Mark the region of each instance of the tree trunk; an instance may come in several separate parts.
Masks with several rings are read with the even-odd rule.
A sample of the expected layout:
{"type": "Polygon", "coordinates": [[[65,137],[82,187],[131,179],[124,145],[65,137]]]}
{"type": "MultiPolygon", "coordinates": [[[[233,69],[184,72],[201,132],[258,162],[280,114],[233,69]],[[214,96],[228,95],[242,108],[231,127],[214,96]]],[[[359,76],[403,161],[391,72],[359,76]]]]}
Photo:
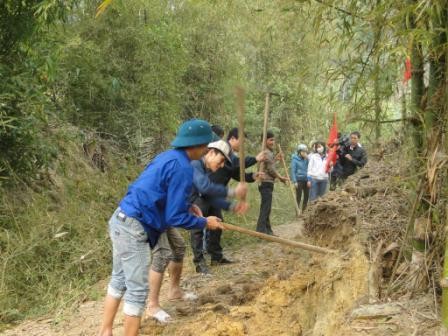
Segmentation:
{"type": "MultiPolygon", "coordinates": [[[[411,72],[412,76],[411,81],[411,104],[410,108],[412,116],[412,124],[411,134],[418,154],[422,157],[424,150],[424,141],[425,137],[424,135],[423,114],[424,106],[423,108],[424,86],[424,63],[422,42],[413,40],[412,44],[411,57],[411,72]]],[[[410,39],[414,39],[415,30],[417,30],[416,19],[414,13],[412,13],[409,18],[410,26],[410,39]]],[[[414,0],[410,0],[410,4],[417,4],[418,1],[414,0]]]]}
{"type": "MultiPolygon", "coordinates": [[[[375,76],[374,79],[374,99],[375,121],[375,143],[378,145],[381,137],[381,111],[382,113],[381,104],[381,86],[380,76],[381,70],[380,59],[381,53],[377,51],[376,55],[374,69],[375,76]]],[[[378,16],[375,21],[374,31],[374,46],[379,46],[382,32],[382,16],[378,16]]],[[[381,1],[377,0],[377,6],[379,6],[381,1]]]]}
{"type": "Polygon", "coordinates": [[[375,143],[378,145],[381,137],[381,111],[382,113],[381,104],[380,84],[379,73],[379,65],[377,62],[376,68],[377,68],[376,72],[374,90],[374,95],[375,117],[375,143]]]}
{"type": "MultiPolygon", "coordinates": [[[[448,239],[446,239],[445,246],[444,263],[442,277],[441,281],[442,293],[442,307],[441,311],[442,323],[442,331],[444,334],[448,334],[448,239]]],[[[447,216],[446,220],[445,229],[448,230],[448,205],[445,209],[445,216],[447,216]]]]}
{"type": "Polygon", "coordinates": [[[422,45],[418,42],[414,42],[412,48],[412,54],[411,59],[412,63],[411,98],[411,110],[414,122],[412,124],[413,128],[412,131],[412,135],[418,154],[423,155],[424,137],[424,130],[422,117],[423,111],[424,82],[424,75],[422,45]]]}
{"type": "Polygon", "coordinates": [[[406,139],[407,133],[407,117],[408,119],[407,110],[407,99],[406,101],[407,86],[403,85],[401,99],[401,112],[402,126],[404,134],[404,138],[406,139]]]}

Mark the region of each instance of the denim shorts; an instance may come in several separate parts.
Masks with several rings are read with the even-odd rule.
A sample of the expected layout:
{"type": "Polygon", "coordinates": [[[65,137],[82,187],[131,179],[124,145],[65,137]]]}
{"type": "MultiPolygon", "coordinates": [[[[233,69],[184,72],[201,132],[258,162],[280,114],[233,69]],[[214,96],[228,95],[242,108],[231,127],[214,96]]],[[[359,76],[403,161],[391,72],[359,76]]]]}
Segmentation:
{"type": "Polygon", "coordinates": [[[179,263],[183,262],[184,257],[186,248],[186,245],[184,240],[178,229],[172,228],[168,228],[165,232],[161,234],[156,245],[152,251],[152,262],[151,269],[156,272],[163,274],[170,260],[179,263]]]}
{"type": "Polygon", "coordinates": [[[121,208],[118,208],[109,220],[109,233],[112,241],[113,253],[113,266],[111,279],[108,288],[108,295],[117,299],[123,298],[124,302],[123,312],[129,316],[141,316],[144,312],[146,300],[149,292],[148,279],[148,273],[151,256],[147,233],[145,232],[141,223],[136,219],[129,217],[123,219],[117,218],[121,208]]]}

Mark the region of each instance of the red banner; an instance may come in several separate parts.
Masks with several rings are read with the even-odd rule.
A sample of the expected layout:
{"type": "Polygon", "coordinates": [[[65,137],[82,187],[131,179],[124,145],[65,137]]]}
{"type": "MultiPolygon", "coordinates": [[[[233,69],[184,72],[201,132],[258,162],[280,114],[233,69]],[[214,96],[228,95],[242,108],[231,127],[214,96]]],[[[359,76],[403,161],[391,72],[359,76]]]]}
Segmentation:
{"type": "Polygon", "coordinates": [[[337,156],[336,152],[338,145],[338,131],[336,119],[336,113],[334,113],[333,119],[333,123],[328,136],[327,145],[329,149],[327,153],[326,168],[326,172],[328,173],[330,171],[331,167],[335,165],[337,160],[337,156]]]}
{"type": "Polygon", "coordinates": [[[407,56],[405,62],[405,69],[403,79],[403,83],[405,84],[411,79],[412,75],[412,69],[411,60],[409,56],[407,56]]]}

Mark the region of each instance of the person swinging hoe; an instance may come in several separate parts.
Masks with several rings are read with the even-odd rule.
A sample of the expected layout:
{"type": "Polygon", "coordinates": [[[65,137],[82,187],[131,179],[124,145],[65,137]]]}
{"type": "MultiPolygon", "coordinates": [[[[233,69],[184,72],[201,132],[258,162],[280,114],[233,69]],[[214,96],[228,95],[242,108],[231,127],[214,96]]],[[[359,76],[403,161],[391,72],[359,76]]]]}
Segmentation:
{"type": "Polygon", "coordinates": [[[193,188],[193,169],[190,162],[201,158],[207,150],[207,146],[212,140],[212,131],[210,126],[206,121],[194,119],[186,122],[180,126],[176,137],[172,143],[173,149],[163,152],[150,162],[142,173],[129,187],[127,192],[109,221],[109,233],[111,238],[113,251],[113,260],[112,275],[108,287],[105,303],[103,320],[99,336],[111,336],[114,319],[121,301],[124,301],[123,311],[125,316],[124,321],[124,336],[137,336],[149,289],[148,284],[148,275],[150,256],[150,248],[156,245],[160,235],[172,226],[187,229],[224,229],[223,225],[217,217],[213,216],[205,218],[191,214],[191,205],[188,200],[193,188]]]}

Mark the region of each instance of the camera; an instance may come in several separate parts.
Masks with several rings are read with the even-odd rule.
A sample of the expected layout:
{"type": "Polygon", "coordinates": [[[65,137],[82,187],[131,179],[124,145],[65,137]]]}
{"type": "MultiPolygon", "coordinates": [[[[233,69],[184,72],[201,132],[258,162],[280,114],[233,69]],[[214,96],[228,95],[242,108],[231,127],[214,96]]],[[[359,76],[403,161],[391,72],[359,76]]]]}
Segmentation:
{"type": "Polygon", "coordinates": [[[338,144],[343,147],[348,147],[350,144],[350,137],[347,135],[342,135],[338,140],[338,144]]]}

